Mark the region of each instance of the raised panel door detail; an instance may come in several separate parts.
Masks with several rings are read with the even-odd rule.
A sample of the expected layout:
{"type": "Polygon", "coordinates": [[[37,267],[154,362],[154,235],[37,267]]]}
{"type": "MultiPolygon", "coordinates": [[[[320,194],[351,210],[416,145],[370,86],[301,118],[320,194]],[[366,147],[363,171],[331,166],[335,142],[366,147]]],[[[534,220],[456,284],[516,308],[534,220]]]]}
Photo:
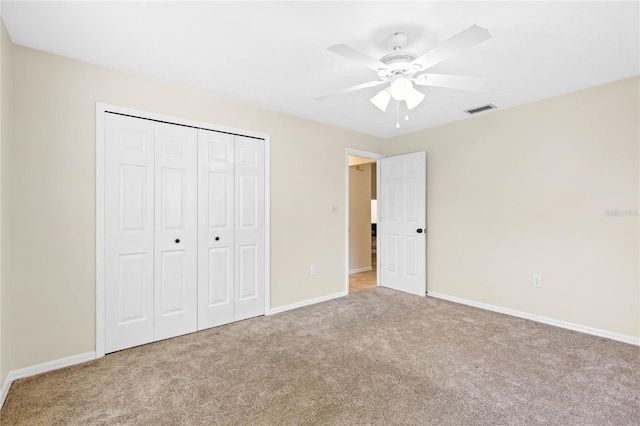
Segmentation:
{"type": "Polygon", "coordinates": [[[417,218],[418,213],[417,210],[418,201],[417,196],[418,186],[416,182],[411,182],[404,185],[405,190],[404,197],[405,206],[404,210],[405,214],[405,221],[413,223],[416,223],[418,219],[417,218]]]}
{"type": "Polygon", "coordinates": [[[228,173],[224,172],[208,172],[208,205],[209,209],[208,216],[209,217],[208,224],[209,229],[224,228],[229,228],[229,216],[228,218],[229,205],[231,198],[229,181],[230,177],[228,173]]]}
{"type": "Polygon", "coordinates": [[[257,177],[253,175],[240,175],[238,184],[240,197],[239,204],[239,215],[240,219],[238,225],[241,228],[255,228],[257,225],[257,213],[258,215],[257,196],[258,191],[257,184],[257,177]]]}
{"type": "Polygon", "coordinates": [[[148,202],[147,183],[148,178],[147,171],[147,167],[143,165],[137,165],[121,164],[119,167],[119,208],[120,212],[119,216],[120,230],[123,231],[140,230],[144,229],[146,215],[148,202]]]}
{"type": "Polygon", "coordinates": [[[418,162],[416,161],[406,161],[404,165],[404,178],[408,179],[412,179],[416,178],[418,171],[418,162]]]}
{"type": "Polygon", "coordinates": [[[404,258],[405,274],[409,276],[415,277],[418,272],[417,254],[418,248],[418,236],[405,236],[404,258]]]}
{"type": "Polygon", "coordinates": [[[185,202],[185,187],[184,170],[174,169],[162,169],[162,199],[163,229],[181,229],[184,225],[183,221],[185,202]]]}
{"type": "Polygon", "coordinates": [[[388,272],[398,273],[398,236],[389,234],[387,236],[387,261],[386,263],[388,272]]]}
{"type": "Polygon", "coordinates": [[[128,129],[120,129],[120,144],[122,150],[137,153],[146,153],[147,147],[146,148],[147,140],[147,133],[143,131],[134,130],[128,129]]]}
{"type": "Polygon", "coordinates": [[[123,325],[130,322],[141,321],[147,319],[145,313],[145,290],[147,279],[145,272],[146,268],[145,263],[149,256],[143,253],[138,253],[134,254],[123,254],[118,257],[118,264],[119,272],[118,276],[119,310],[119,324],[123,325]]]}
{"type": "Polygon", "coordinates": [[[210,248],[208,257],[209,263],[209,296],[208,304],[210,307],[231,302],[232,276],[231,271],[231,254],[228,247],[222,247],[218,248],[210,248]]]}
{"type": "Polygon", "coordinates": [[[257,297],[257,268],[258,264],[257,259],[258,251],[256,245],[245,245],[239,247],[238,253],[239,255],[239,300],[257,297]]]}
{"type": "Polygon", "coordinates": [[[161,294],[162,292],[161,302],[162,306],[159,314],[164,315],[183,312],[184,308],[183,294],[185,285],[184,256],[184,251],[162,252],[161,259],[161,294]]]}
{"type": "Polygon", "coordinates": [[[163,157],[167,157],[186,158],[186,147],[187,141],[183,138],[167,136],[162,136],[161,141],[161,154],[163,157]]]}
{"type": "Polygon", "coordinates": [[[221,161],[226,162],[230,161],[231,147],[228,143],[212,142],[208,142],[208,161],[211,162],[221,161]]]}
{"type": "Polygon", "coordinates": [[[256,149],[251,147],[239,147],[239,164],[244,165],[253,166],[257,166],[258,154],[256,149]]]}
{"type": "Polygon", "coordinates": [[[389,164],[385,171],[388,179],[395,179],[400,177],[401,175],[401,165],[399,164],[389,164]]]}
{"type": "Polygon", "coordinates": [[[390,185],[392,184],[386,186],[386,190],[387,200],[389,200],[386,204],[386,220],[389,222],[394,222],[398,221],[398,189],[399,189],[397,184],[390,185]]]}

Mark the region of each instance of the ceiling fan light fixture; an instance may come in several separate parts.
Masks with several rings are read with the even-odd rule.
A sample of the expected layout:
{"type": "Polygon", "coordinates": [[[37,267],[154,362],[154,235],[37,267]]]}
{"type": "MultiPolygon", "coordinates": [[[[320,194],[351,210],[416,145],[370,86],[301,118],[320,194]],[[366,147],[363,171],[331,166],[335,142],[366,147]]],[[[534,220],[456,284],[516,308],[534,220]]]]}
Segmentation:
{"type": "Polygon", "coordinates": [[[417,106],[424,100],[425,96],[424,94],[414,88],[412,90],[406,99],[407,107],[410,111],[411,110],[417,106]]]}
{"type": "Polygon", "coordinates": [[[410,80],[406,78],[402,77],[395,80],[391,85],[391,95],[395,100],[400,101],[406,100],[413,90],[413,86],[410,80]]]}
{"type": "Polygon", "coordinates": [[[391,97],[388,90],[387,89],[383,89],[377,94],[369,100],[374,104],[374,105],[382,111],[385,112],[388,105],[390,101],[391,97]]]}
{"type": "Polygon", "coordinates": [[[328,50],[353,61],[358,62],[377,73],[378,80],[350,87],[315,99],[324,99],[335,94],[344,94],[374,86],[383,85],[388,86],[369,100],[379,109],[385,113],[391,99],[396,100],[396,127],[399,127],[399,105],[401,101],[405,101],[405,120],[408,120],[408,110],[414,109],[425,99],[425,95],[414,88],[421,86],[429,86],[465,90],[478,90],[487,79],[483,78],[443,74],[423,73],[432,67],[459,53],[464,50],[484,42],[492,37],[488,30],[477,25],[473,25],[419,56],[403,50],[409,39],[405,33],[397,32],[388,37],[388,45],[391,52],[378,59],[369,56],[345,44],[332,45],[328,50]]]}

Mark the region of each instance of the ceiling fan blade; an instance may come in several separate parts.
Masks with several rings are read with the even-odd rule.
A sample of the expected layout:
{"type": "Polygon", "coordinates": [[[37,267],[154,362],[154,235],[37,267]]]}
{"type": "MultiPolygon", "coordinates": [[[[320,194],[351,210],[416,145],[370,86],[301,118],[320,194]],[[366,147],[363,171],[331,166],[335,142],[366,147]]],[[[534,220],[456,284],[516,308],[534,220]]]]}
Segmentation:
{"type": "Polygon", "coordinates": [[[425,73],[418,76],[414,79],[416,85],[448,88],[475,91],[479,89],[484,85],[488,78],[438,74],[425,73]]]}
{"type": "Polygon", "coordinates": [[[427,69],[466,49],[474,46],[491,38],[492,37],[488,30],[476,25],[472,26],[452,37],[414,60],[413,63],[421,65],[423,69],[427,69]]]}
{"type": "Polygon", "coordinates": [[[359,90],[380,85],[387,82],[383,81],[373,81],[371,82],[365,83],[358,85],[350,87],[328,94],[320,96],[315,98],[315,100],[323,100],[332,97],[342,95],[359,90]]]}
{"type": "Polygon", "coordinates": [[[359,63],[377,72],[380,68],[387,68],[385,64],[345,44],[339,44],[331,46],[328,50],[339,55],[359,63]]]}

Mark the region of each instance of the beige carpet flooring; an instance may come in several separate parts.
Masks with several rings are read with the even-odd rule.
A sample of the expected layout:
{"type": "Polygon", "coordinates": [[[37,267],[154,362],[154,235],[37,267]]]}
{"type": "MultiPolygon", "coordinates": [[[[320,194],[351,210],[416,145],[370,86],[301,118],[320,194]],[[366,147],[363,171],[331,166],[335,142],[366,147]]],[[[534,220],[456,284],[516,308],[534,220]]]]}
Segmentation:
{"type": "Polygon", "coordinates": [[[332,301],[268,317],[257,318],[108,355],[102,359],[14,382],[0,415],[1,425],[211,425],[215,424],[296,425],[318,424],[533,425],[640,425],[640,348],[638,347],[434,299],[410,296],[381,287],[332,301]]]}

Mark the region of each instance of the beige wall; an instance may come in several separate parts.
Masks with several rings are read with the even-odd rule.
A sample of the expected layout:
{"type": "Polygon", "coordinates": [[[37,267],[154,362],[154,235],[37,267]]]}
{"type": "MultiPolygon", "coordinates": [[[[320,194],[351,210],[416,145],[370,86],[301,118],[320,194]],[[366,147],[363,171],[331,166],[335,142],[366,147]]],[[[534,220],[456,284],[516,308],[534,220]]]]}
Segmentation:
{"type": "Polygon", "coordinates": [[[639,248],[639,221],[637,216],[607,217],[607,210],[633,210],[636,215],[639,207],[639,81],[636,77],[530,104],[482,115],[458,122],[387,140],[387,154],[399,154],[422,150],[427,151],[427,218],[429,230],[427,252],[428,290],[636,337],[640,337],[639,248]],[[532,273],[542,274],[543,288],[532,288],[532,273]]]}
{"type": "Polygon", "coordinates": [[[11,249],[3,252],[2,263],[5,277],[2,344],[3,348],[3,374],[14,369],[95,350],[95,101],[271,134],[271,292],[272,308],[343,291],[346,265],[344,251],[345,151],[346,147],[380,152],[384,145],[380,139],[234,101],[179,86],[106,69],[15,45],[12,53],[13,83],[13,137],[8,144],[10,160],[5,162],[4,174],[13,184],[4,186],[2,227],[5,231],[4,240],[11,249]],[[312,278],[309,273],[310,264],[317,264],[318,274],[312,278]],[[329,213],[332,203],[340,206],[337,214],[329,213]]]}
{"type": "Polygon", "coordinates": [[[11,42],[3,22],[0,18],[0,383],[3,383],[6,378],[8,371],[4,366],[6,362],[3,353],[7,350],[8,346],[2,342],[5,334],[3,330],[7,325],[3,318],[6,309],[2,308],[6,301],[2,298],[3,288],[6,282],[4,278],[5,272],[1,261],[4,244],[2,229],[2,221],[6,204],[2,198],[7,181],[5,177],[5,172],[4,163],[6,162],[5,149],[10,139],[11,121],[10,119],[11,115],[10,101],[11,97],[11,42]]]}
{"type": "Polygon", "coordinates": [[[371,164],[360,164],[362,165],[349,167],[349,236],[349,270],[356,270],[371,267],[371,226],[370,222],[371,204],[371,164]]]}
{"type": "Polygon", "coordinates": [[[394,154],[426,149],[428,161],[428,286],[430,290],[633,336],[640,336],[638,273],[638,217],[605,217],[605,210],[639,209],[638,77],[519,107],[480,116],[386,141],[147,78],[110,70],[10,44],[3,31],[1,59],[1,227],[2,231],[0,325],[0,379],[11,370],[95,350],[95,105],[97,101],[271,134],[271,264],[272,308],[344,290],[344,161],[345,147],[394,154]],[[531,273],[543,274],[543,289],[531,287],[531,273]],[[318,265],[318,276],[309,276],[310,264],[318,265]],[[338,214],[329,213],[331,203],[339,206],[338,214]]]}

